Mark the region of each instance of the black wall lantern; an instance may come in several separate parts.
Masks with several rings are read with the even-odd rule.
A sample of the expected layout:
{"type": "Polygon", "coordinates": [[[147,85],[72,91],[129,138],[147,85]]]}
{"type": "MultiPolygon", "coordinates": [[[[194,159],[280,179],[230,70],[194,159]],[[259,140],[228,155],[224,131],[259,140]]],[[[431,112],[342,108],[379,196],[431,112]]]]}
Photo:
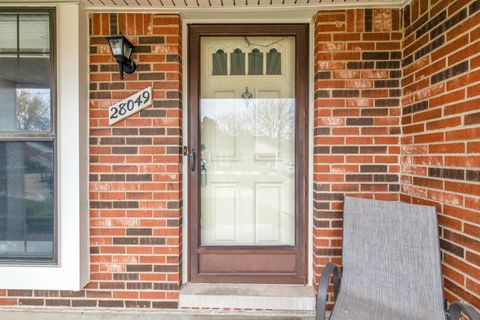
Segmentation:
{"type": "Polygon", "coordinates": [[[135,61],[131,60],[131,56],[134,48],[134,45],[128,41],[126,37],[120,34],[120,35],[111,36],[107,37],[110,47],[112,54],[116,60],[119,65],[120,71],[120,79],[124,80],[123,73],[125,72],[128,74],[132,74],[136,70],[136,66],[135,61]]]}

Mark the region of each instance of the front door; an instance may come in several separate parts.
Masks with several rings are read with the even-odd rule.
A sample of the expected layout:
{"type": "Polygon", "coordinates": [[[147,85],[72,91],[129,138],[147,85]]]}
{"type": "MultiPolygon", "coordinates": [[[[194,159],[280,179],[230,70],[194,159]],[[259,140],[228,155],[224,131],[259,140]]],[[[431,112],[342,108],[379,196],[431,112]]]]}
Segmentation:
{"type": "Polygon", "coordinates": [[[189,69],[190,73],[189,192],[191,253],[190,276],[192,282],[298,283],[305,283],[306,204],[307,114],[307,26],[301,25],[190,25],[189,69]]]}

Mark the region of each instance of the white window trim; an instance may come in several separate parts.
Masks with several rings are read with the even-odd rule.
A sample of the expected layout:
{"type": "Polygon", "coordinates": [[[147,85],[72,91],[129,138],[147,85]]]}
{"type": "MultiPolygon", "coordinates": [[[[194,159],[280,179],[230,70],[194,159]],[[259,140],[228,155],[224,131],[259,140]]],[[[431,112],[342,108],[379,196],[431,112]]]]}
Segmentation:
{"type": "MultiPolygon", "coordinates": [[[[88,20],[81,3],[57,3],[44,6],[56,7],[56,32],[57,108],[57,173],[57,200],[58,205],[57,220],[57,265],[0,265],[0,288],[6,289],[80,290],[89,280],[89,244],[88,203],[88,20]]],[[[15,2],[15,6],[24,5],[15,2]]]]}

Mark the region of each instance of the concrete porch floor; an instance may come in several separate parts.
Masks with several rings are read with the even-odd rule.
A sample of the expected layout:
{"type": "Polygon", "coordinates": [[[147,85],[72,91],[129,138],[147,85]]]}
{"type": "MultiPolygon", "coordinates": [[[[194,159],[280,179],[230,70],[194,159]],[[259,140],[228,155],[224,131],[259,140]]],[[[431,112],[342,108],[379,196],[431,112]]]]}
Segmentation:
{"type": "Polygon", "coordinates": [[[0,319],[17,320],[108,320],[112,319],[119,320],[216,320],[246,320],[250,319],[261,320],[312,320],[316,317],[313,312],[285,312],[263,311],[216,311],[183,310],[165,311],[137,310],[131,311],[113,309],[98,311],[98,309],[94,310],[57,309],[19,308],[13,309],[0,309],[0,319]]]}

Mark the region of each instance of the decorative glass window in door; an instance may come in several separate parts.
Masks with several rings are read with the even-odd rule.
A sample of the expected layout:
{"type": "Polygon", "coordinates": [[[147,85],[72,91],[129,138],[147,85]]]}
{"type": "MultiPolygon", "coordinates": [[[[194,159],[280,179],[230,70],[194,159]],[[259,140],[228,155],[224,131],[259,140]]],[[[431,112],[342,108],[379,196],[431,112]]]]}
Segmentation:
{"type": "Polygon", "coordinates": [[[240,48],[236,48],[231,51],[227,48],[215,50],[212,54],[212,59],[211,63],[212,75],[217,76],[235,76],[249,74],[247,75],[268,75],[275,76],[282,75],[283,64],[282,57],[282,51],[278,49],[280,48],[267,46],[261,49],[256,48],[248,49],[249,45],[248,45],[243,50],[240,48]],[[248,65],[248,73],[246,71],[247,63],[248,65]],[[264,56],[266,56],[266,65],[264,57],[264,56]]]}
{"type": "Polygon", "coordinates": [[[278,52],[277,49],[273,48],[267,53],[267,59],[266,74],[269,75],[281,75],[281,53],[278,52]]]}
{"type": "Polygon", "coordinates": [[[213,57],[213,75],[227,75],[227,55],[223,50],[219,49],[212,55],[213,57]]]}
{"type": "Polygon", "coordinates": [[[245,75],[245,54],[241,49],[237,48],[231,54],[231,75],[245,75]]]}
{"type": "Polygon", "coordinates": [[[259,49],[255,48],[249,54],[249,75],[262,75],[263,73],[263,54],[259,49]]]}

